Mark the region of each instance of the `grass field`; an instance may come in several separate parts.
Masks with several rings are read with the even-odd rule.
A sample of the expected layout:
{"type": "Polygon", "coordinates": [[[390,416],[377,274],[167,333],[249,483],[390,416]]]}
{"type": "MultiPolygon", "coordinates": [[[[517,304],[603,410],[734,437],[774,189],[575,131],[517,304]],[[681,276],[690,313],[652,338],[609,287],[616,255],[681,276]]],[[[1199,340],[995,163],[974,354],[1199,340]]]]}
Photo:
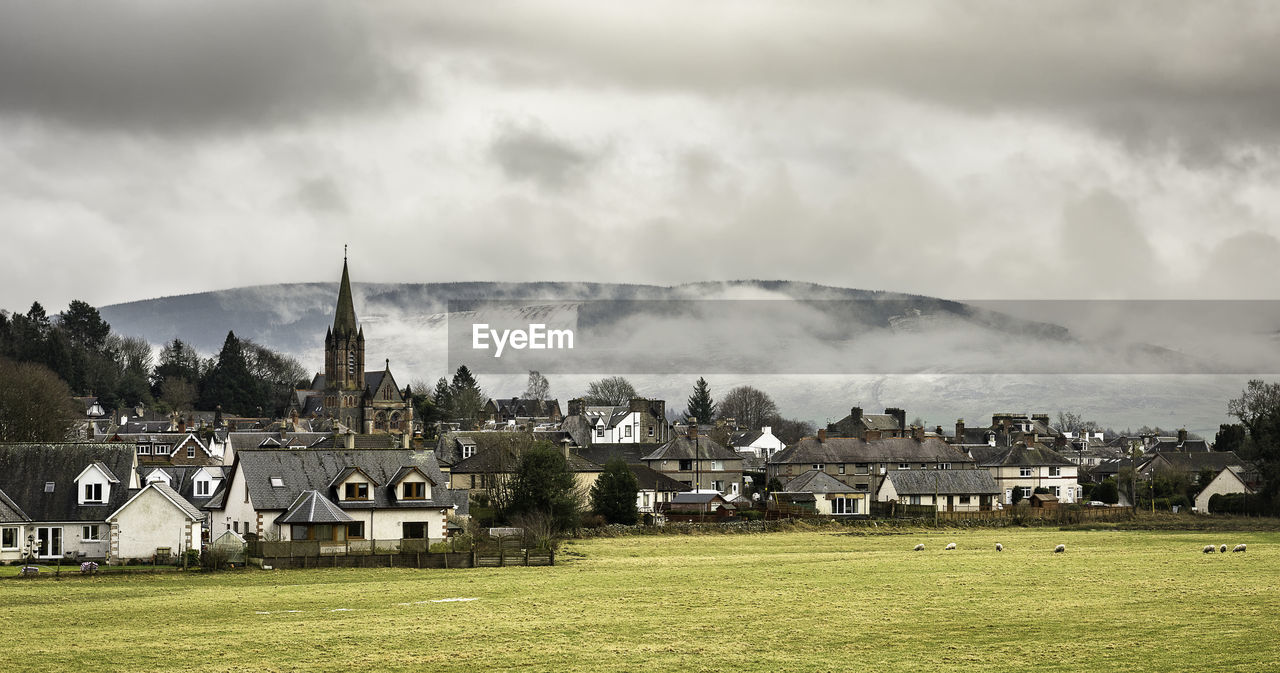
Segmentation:
{"type": "Polygon", "coordinates": [[[713,536],[625,537],[568,544],[557,567],[456,570],[345,569],[29,580],[0,579],[0,671],[339,671],[520,669],[534,671],[872,671],[927,670],[1067,671],[1280,670],[1280,533],[1105,532],[1007,529],[865,537],[822,533],[713,536]],[[1201,555],[1203,544],[1248,542],[1248,553],[1201,555]],[[1057,543],[1067,544],[1066,554],[1051,553],[1057,543]],[[928,545],[925,552],[910,551],[918,541],[928,545]],[[953,540],[960,549],[942,551],[953,540]]]}

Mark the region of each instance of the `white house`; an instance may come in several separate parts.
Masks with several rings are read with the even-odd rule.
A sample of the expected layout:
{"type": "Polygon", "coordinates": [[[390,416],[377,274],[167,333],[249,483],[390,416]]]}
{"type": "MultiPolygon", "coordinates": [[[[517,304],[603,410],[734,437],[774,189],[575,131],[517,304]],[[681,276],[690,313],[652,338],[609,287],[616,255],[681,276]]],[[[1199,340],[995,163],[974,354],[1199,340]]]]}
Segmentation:
{"type": "Polygon", "coordinates": [[[202,546],[201,530],[204,514],[165,482],[157,480],[149,483],[105,519],[110,527],[110,559],[113,564],[132,559],[150,559],[160,548],[166,548],[175,556],[189,550],[200,550],[202,546]]]}
{"type": "Polygon", "coordinates": [[[740,453],[752,453],[756,458],[767,459],[785,448],[785,444],[780,439],[773,435],[771,426],[763,426],[757,431],[747,431],[736,433],[730,438],[730,449],[740,453]]]}
{"type": "Polygon", "coordinates": [[[1195,509],[1197,513],[1207,514],[1211,513],[1209,504],[1212,495],[1243,493],[1250,494],[1256,492],[1246,481],[1243,471],[1240,467],[1229,465],[1220,471],[1201,491],[1195,498],[1195,509]]]}

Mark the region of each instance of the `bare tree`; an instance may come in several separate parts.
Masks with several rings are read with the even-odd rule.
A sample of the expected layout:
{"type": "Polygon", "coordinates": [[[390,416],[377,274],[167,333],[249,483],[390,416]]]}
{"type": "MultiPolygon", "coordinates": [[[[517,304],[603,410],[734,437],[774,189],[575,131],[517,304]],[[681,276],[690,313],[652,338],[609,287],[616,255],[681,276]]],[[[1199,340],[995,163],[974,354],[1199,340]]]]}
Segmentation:
{"type": "Polygon", "coordinates": [[[522,394],[522,399],[544,401],[549,397],[549,381],[538,371],[532,370],[529,372],[527,390],[522,394]]]}
{"type": "Polygon", "coordinates": [[[16,363],[0,357],[0,442],[55,442],[66,441],[74,426],[79,412],[74,406],[71,392],[66,383],[50,370],[42,365],[31,363],[16,363]]]}
{"type": "Polygon", "coordinates": [[[733,419],[739,428],[757,429],[769,423],[779,415],[777,406],[767,393],[750,386],[739,386],[730,390],[719,403],[719,416],[723,419],[733,419]]]}
{"type": "Polygon", "coordinates": [[[587,391],[583,398],[588,405],[621,405],[626,403],[631,399],[638,396],[633,386],[624,377],[614,376],[590,383],[587,391]]]}

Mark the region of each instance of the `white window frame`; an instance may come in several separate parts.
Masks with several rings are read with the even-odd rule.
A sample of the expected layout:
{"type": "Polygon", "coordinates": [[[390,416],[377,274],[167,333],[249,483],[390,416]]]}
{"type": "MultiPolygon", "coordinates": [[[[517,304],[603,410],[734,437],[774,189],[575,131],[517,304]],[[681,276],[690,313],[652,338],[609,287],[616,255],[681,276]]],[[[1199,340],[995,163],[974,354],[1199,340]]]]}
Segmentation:
{"type": "Polygon", "coordinates": [[[838,474],[843,476],[846,472],[846,465],[844,464],[839,464],[838,467],[838,474]]]}
{"type": "Polygon", "coordinates": [[[156,445],[153,450],[153,455],[169,455],[171,451],[170,445],[156,445]]]}
{"type": "Polygon", "coordinates": [[[832,498],[831,505],[832,515],[858,515],[858,505],[859,499],[855,498],[841,497],[832,498]]]}
{"type": "Polygon", "coordinates": [[[1033,468],[1029,467],[1019,467],[1019,477],[1025,478],[1034,476],[1033,472],[1033,468]]]}
{"type": "Polygon", "coordinates": [[[1049,477],[1056,477],[1061,476],[1061,466],[1050,466],[1049,469],[1049,477]]]}
{"type": "Polygon", "coordinates": [[[97,542],[101,541],[100,528],[99,524],[87,524],[82,526],[81,537],[82,541],[89,542],[97,542]]]}
{"type": "Polygon", "coordinates": [[[899,463],[897,469],[900,470],[909,470],[910,468],[910,464],[908,463],[899,463]]]}
{"type": "Polygon", "coordinates": [[[194,495],[200,497],[209,496],[211,489],[211,480],[205,479],[194,481],[194,495]]]}
{"type": "Polygon", "coordinates": [[[815,464],[812,464],[812,469],[816,471],[821,471],[825,470],[825,464],[819,463],[815,464]]]}
{"type": "Polygon", "coordinates": [[[20,549],[21,541],[20,530],[18,526],[4,526],[0,528],[0,550],[10,551],[20,549]],[[5,545],[3,540],[4,534],[12,531],[12,541],[11,545],[5,545]]]}
{"type": "Polygon", "coordinates": [[[605,430],[602,428],[597,428],[596,431],[596,438],[603,438],[605,435],[605,430]]]}
{"type": "Polygon", "coordinates": [[[1021,489],[1023,499],[1028,499],[1033,495],[1032,490],[1033,491],[1032,487],[1026,486],[1017,487],[1021,489]]]}
{"type": "Polygon", "coordinates": [[[151,449],[151,445],[147,444],[137,444],[137,455],[151,455],[152,451],[151,449]]]}
{"type": "Polygon", "coordinates": [[[195,459],[195,446],[190,444],[187,447],[187,456],[185,456],[189,459],[195,459]]]}
{"type": "Polygon", "coordinates": [[[83,484],[83,504],[100,504],[105,502],[103,495],[103,485],[99,482],[89,482],[83,484]]]}
{"type": "Polygon", "coordinates": [[[1050,489],[1055,497],[1061,497],[1061,486],[1051,486],[1050,489]]]}
{"type": "Polygon", "coordinates": [[[462,458],[464,459],[469,458],[474,455],[475,451],[475,445],[464,445],[462,448],[462,458]]]}
{"type": "Polygon", "coordinates": [[[952,469],[952,464],[948,462],[943,463],[939,463],[937,469],[948,470],[952,469]]]}
{"type": "Polygon", "coordinates": [[[626,425],[624,431],[624,438],[631,438],[633,430],[631,425],[626,425]]]}

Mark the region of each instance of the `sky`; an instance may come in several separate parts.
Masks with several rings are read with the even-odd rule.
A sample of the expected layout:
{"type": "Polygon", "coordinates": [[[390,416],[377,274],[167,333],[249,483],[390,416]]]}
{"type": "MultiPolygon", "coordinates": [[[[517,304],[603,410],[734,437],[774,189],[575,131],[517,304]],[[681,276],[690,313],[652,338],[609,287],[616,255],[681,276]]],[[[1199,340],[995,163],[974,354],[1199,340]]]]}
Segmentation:
{"type": "Polygon", "coordinates": [[[336,280],[345,243],[357,282],[566,280],[668,284],[727,279],[783,279],[965,299],[1280,298],[1280,38],[1280,5],[1264,2],[648,2],[463,3],[286,1],[250,2],[16,0],[0,4],[0,255],[0,308],[23,311],[36,299],[55,312],[75,298],[97,305],[249,285],[336,280]]]}

